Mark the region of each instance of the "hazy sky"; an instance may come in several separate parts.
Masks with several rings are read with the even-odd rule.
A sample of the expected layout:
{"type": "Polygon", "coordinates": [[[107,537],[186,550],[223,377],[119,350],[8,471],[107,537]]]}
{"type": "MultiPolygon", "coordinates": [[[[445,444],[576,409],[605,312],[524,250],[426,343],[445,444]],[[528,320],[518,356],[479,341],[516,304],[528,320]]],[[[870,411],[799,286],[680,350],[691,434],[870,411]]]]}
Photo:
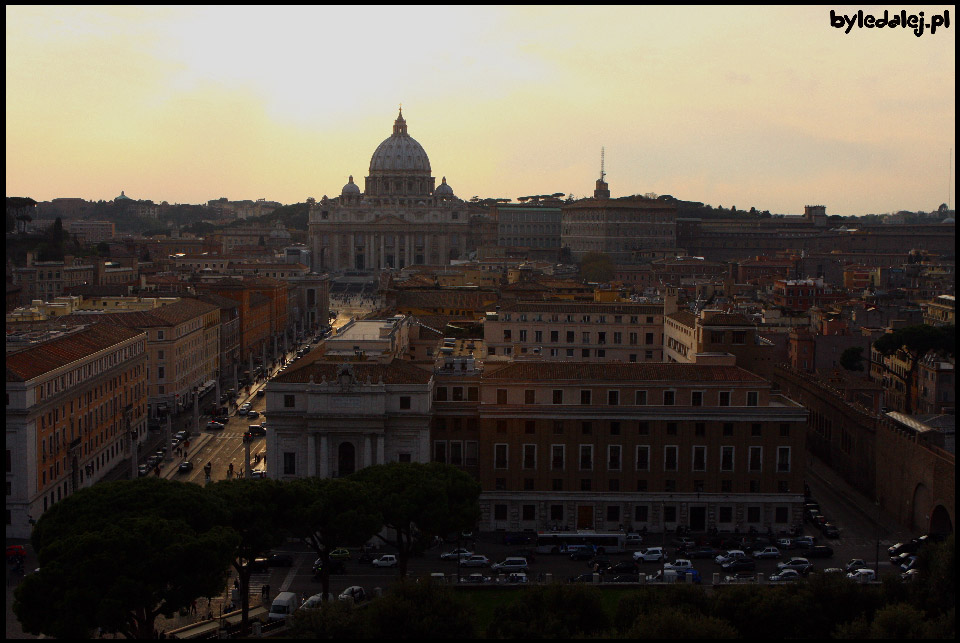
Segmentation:
{"type": "MultiPolygon", "coordinates": [[[[289,203],[338,194],[351,173],[362,187],[373,151],[390,133],[401,102],[410,133],[427,151],[438,185],[443,175],[459,197],[508,197],[559,192],[590,196],[600,171],[600,147],[605,145],[607,178],[613,196],[652,192],[719,205],[801,214],[804,204],[826,204],[828,215],[932,209],[948,199],[950,149],[955,137],[955,14],[950,9],[950,28],[916,37],[910,29],[837,29],[830,27],[829,8],[428,7],[270,7],[94,8],[6,7],[6,176],[8,197],[111,199],[123,190],[130,197],[182,203],[263,198],[289,203]]],[[[860,5],[835,10],[882,14],[884,9],[860,5]]],[[[922,7],[927,22],[944,8],[922,7]]]]}

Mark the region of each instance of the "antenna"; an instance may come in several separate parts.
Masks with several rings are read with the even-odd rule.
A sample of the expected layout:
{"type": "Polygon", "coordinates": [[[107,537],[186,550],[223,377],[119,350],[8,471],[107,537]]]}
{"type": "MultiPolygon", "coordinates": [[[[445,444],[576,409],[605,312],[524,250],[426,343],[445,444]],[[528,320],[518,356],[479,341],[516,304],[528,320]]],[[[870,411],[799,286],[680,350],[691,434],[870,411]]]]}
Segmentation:
{"type": "Polygon", "coordinates": [[[601,174],[600,178],[602,182],[605,176],[604,165],[605,149],[602,145],[601,152],[601,174]]]}

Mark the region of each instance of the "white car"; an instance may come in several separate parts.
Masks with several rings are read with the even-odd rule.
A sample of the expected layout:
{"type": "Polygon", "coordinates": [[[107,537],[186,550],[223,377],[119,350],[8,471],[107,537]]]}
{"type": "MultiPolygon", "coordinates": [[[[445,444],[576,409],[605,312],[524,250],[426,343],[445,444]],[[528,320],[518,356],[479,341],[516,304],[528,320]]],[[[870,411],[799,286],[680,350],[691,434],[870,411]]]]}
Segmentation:
{"type": "Polygon", "coordinates": [[[375,567],[398,567],[398,560],[396,555],[389,554],[385,554],[375,559],[370,563],[375,567]]]}
{"type": "Polygon", "coordinates": [[[486,567],[490,565],[490,561],[486,556],[482,555],[473,554],[471,555],[460,559],[460,566],[467,567],[486,567]]]}
{"type": "Polygon", "coordinates": [[[757,550],[753,551],[752,556],[757,559],[773,558],[775,559],[781,557],[781,553],[777,547],[772,546],[768,546],[761,550],[757,550]]]}
{"type": "Polygon", "coordinates": [[[876,580],[875,570],[864,568],[853,571],[847,574],[848,579],[861,583],[868,583],[876,580]]]}
{"type": "Polygon", "coordinates": [[[715,557],[715,563],[721,565],[736,559],[746,558],[745,552],[741,550],[729,550],[715,557]]]}
{"type": "Polygon", "coordinates": [[[691,561],[687,559],[678,559],[671,563],[666,563],[663,568],[665,570],[669,570],[684,571],[688,569],[692,569],[693,565],[691,561]]]}
{"type": "Polygon", "coordinates": [[[341,601],[356,603],[362,602],[366,598],[366,594],[364,590],[361,586],[350,586],[340,593],[338,598],[341,601]]]}
{"type": "Polygon", "coordinates": [[[771,575],[769,578],[769,582],[792,582],[799,581],[801,577],[800,573],[793,569],[784,569],[779,571],[779,573],[771,575]]]}
{"type": "Polygon", "coordinates": [[[650,547],[633,553],[633,558],[635,562],[659,562],[665,558],[664,552],[662,547],[650,547]]]}
{"type": "Polygon", "coordinates": [[[474,552],[469,550],[465,548],[461,548],[448,552],[443,553],[439,556],[441,560],[455,560],[467,558],[474,555],[474,552]]]}

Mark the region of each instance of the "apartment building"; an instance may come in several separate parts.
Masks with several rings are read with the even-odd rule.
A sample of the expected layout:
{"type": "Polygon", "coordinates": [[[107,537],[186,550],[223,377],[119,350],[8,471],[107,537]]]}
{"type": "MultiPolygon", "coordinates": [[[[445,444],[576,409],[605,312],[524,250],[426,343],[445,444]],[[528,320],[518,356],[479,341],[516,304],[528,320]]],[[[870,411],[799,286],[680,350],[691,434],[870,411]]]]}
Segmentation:
{"type": "Polygon", "coordinates": [[[6,538],[28,538],[34,522],[51,506],[79,489],[94,484],[122,459],[131,457],[132,441],[140,442],[146,433],[147,399],[146,377],[147,373],[146,332],[109,323],[89,323],[74,327],[47,340],[29,343],[6,354],[6,469],[7,473],[6,538]]]}
{"type": "Polygon", "coordinates": [[[95,275],[95,266],[72,256],[66,256],[63,261],[35,261],[32,253],[28,253],[26,266],[12,268],[13,284],[22,286],[20,304],[25,305],[36,299],[49,301],[64,294],[66,288],[94,283],[95,275]]]}
{"type": "Polygon", "coordinates": [[[551,361],[568,360],[610,362],[659,362],[663,360],[664,309],[662,304],[651,304],[530,301],[505,303],[498,311],[485,313],[484,340],[490,358],[517,359],[530,358],[551,361]]]}
{"type": "MultiPolygon", "coordinates": [[[[580,529],[673,529],[680,525],[701,531],[708,529],[786,528],[800,523],[803,497],[803,457],[807,411],[800,405],[772,391],[768,382],[738,367],[688,364],[603,364],[578,362],[514,362],[494,370],[488,365],[478,384],[478,474],[483,490],[481,498],[481,529],[543,529],[549,527],[580,529]]],[[[456,456],[450,445],[457,428],[434,435],[434,456],[448,449],[450,462],[456,456]]],[[[464,420],[460,429],[463,436],[473,436],[464,420]]],[[[465,464],[471,438],[462,443],[465,464]]],[[[444,379],[437,377],[436,390],[444,386],[444,379]]],[[[469,406],[470,384],[464,386],[469,406]]]]}
{"type": "Polygon", "coordinates": [[[775,281],[773,289],[773,301],[776,306],[793,311],[805,312],[814,306],[822,307],[838,301],[844,298],[844,293],[825,284],[823,278],[815,279],[782,279],[775,281]]]}
{"type": "Polygon", "coordinates": [[[939,295],[926,304],[924,316],[924,323],[932,326],[955,325],[955,295],[939,295]]]}
{"type": "Polygon", "coordinates": [[[703,363],[722,361],[724,355],[733,355],[737,365],[767,378],[777,357],[774,343],[758,335],[757,328],[753,322],[740,313],[726,313],[716,310],[702,310],[695,314],[687,310],[680,310],[666,315],[664,325],[664,361],[680,363],[703,363]]]}
{"type": "Polygon", "coordinates": [[[113,239],[116,235],[116,223],[108,221],[80,220],[67,221],[66,228],[70,233],[76,235],[79,241],[83,244],[96,244],[113,239]]]}

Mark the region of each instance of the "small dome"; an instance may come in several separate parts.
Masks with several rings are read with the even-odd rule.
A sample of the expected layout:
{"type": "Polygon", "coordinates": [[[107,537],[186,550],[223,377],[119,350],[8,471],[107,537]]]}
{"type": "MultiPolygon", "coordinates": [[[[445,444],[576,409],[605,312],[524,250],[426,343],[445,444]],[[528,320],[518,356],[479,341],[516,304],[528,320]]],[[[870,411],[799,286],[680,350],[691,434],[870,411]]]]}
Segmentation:
{"type": "Polygon", "coordinates": [[[360,195],[361,191],[358,185],[354,183],[352,175],[350,175],[348,183],[343,186],[342,193],[343,196],[356,195],[360,195]]]}
{"type": "Polygon", "coordinates": [[[441,185],[435,189],[435,196],[454,196],[454,193],[452,189],[447,183],[445,177],[443,177],[441,185]]]}
{"type": "Polygon", "coordinates": [[[940,223],[951,224],[955,224],[955,218],[951,217],[949,217],[945,219],[940,223]]]}
{"type": "Polygon", "coordinates": [[[129,200],[133,200],[125,195],[123,189],[120,196],[115,197],[115,201],[129,200]]]}

